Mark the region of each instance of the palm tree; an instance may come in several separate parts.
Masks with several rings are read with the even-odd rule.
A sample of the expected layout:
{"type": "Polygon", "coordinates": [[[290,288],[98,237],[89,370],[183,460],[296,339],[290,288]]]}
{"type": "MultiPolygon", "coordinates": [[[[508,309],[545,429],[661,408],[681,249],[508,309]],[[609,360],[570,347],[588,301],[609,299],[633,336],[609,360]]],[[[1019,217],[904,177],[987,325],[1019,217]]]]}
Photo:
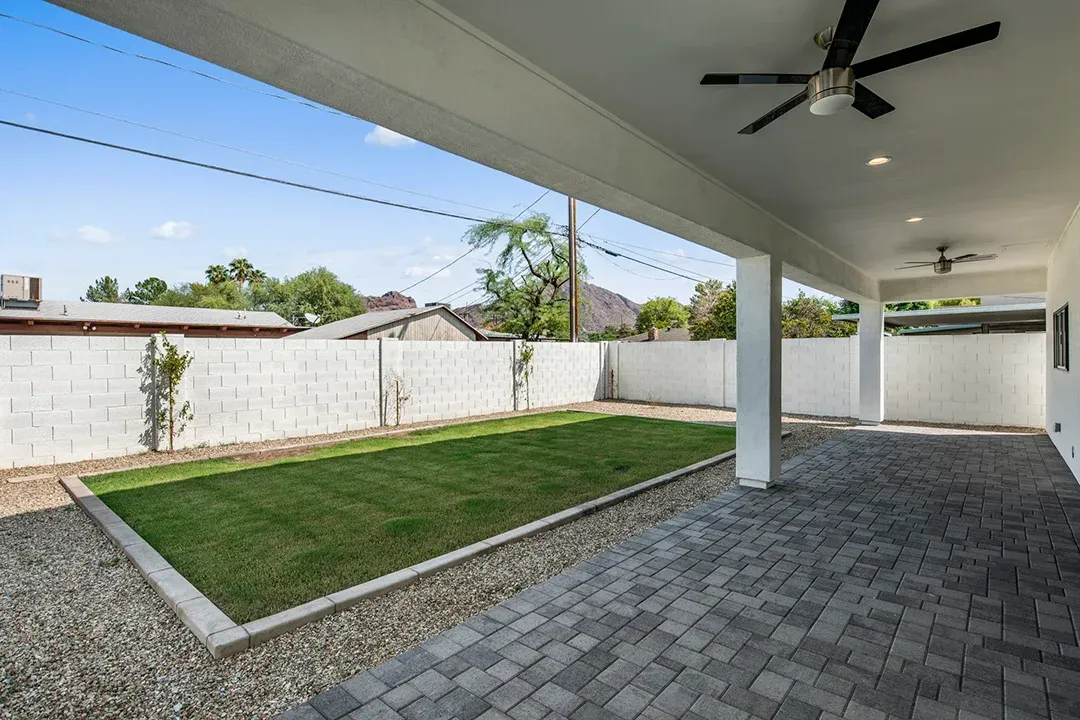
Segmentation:
{"type": "Polygon", "coordinates": [[[253,269],[250,273],[248,279],[249,284],[253,285],[257,285],[267,280],[267,274],[260,269],[253,269]]]}
{"type": "Polygon", "coordinates": [[[229,263],[228,267],[229,275],[241,287],[251,278],[252,274],[255,270],[254,266],[245,258],[236,258],[229,263]]]}
{"type": "Polygon", "coordinates": [[[229,270],[224,265],[216,264],[208,267],[205,273],[208,283],[213,284],[218,284],[226,282],[230,279],[229,270]]]}

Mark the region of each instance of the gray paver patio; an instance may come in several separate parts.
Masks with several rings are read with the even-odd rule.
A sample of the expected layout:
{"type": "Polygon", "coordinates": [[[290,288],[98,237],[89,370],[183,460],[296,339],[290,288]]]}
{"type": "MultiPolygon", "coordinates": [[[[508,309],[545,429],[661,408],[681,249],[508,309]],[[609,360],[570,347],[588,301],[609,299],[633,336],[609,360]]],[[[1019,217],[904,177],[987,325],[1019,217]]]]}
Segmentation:
{"type": "Polygon", "coordinates": [[[610,720],[693,718],[920,718],[1080,718],[1080,487],[1046,437],[875,430],[852,431],[786,463],[781,485],[766,491],[732,490],[516,596],[370,671],[361,673],[279,718],[421,719],[610,720]]]}

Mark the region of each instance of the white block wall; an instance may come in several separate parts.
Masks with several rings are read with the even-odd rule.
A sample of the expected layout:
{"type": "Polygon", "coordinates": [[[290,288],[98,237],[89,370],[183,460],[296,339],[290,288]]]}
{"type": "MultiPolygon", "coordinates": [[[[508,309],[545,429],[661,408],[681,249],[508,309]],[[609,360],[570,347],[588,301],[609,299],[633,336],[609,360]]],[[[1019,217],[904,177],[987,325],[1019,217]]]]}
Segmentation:
{"type": "Polygon", "coordinates": [[[1046,400],[1045,385],[1046,342],[1045,333],[1027,333],[924,337],[900,337],[888,339],[885,344],[886,417],[890,419],[971,424],[989,424],[1040,427],[1044,425],[1046,400]]]}
{"type": "MultiPolygon", "coordinates": [[[[514,407],[513,382],[514,342],[477,342],[396,341],[400,360],[398,372],[409,399],[402,404],[402,423],[422,422],[512,411],[514,407]]],[[[388,424],[394,424],[396,417],[393,399],[388,407],[388,424]]],[[[392,392],[388,384],[387,393],[392,398],[392,392]]]]}
{"type": "Polygon", "coordinates": [[[858,361],[856,337],[847,338],[792,339],[782,341],[782,383],[781,404],[784,412],[825,416],[849,417],[857,414],[858,361]]]}
{"type": "MultiPolygon", "coordinates": [[[[408,399],[402,405],[401,423],[440,420],[607,398],[613,374],[617,398],[660,402],[736,407],[735,342],[535,344],[528,396],[514,381],[514,360],[521,343],[299,340],[295,339],[206,339],[172,336],[174,342],[194,355],[180,398],[192,402],[195,418],[177,441],[180,447],[253,441],[341,432],[397,422],[391,395],[393,373],[397,373],[408,399]],[[380,385],[384,390],[385,416],[381,415],[380,385]]],[[[148,338],[0,336],[0,467],[38,465],[143,452],[146,421],[140,370],[148,338]]],[[[1046,334],[888,337],[885,344],[887,419],[1042,427],[1046,418],[1046,334]]],[[[856,414],[858,401],[858,338],[783,341],[783,411],[836,417],[856,414]]]]}
{"type": "MultiPolygon", "coordinates": [[[[575,343],[533,343],[533,367],[530,373],[528,395],[528,406],[534,408],[589,401],[606,397],[606,343],[575,343]]],[[[519,399],[519,407],[525,409],[523,394],[519,399]]]]}
{"type": "Polygon", "coordinates": [[[140,391],[140,365],[147,338],[88,337],[31,335],[27,336],[0,336],[0,466],[7,467],[45,464],[128,454],[136,446],[145,427],[144,416],[145,397],[140,391]]]}
{"type": "MultiPolygon", "coordinates": [[[[1045,416],[1045,333],[918,337],[914,336],[889,337],[885,343],[886,419],[967,424],[995,424],[1042,427],[1045,416]]],[[[611,358],[616,371],[616,392],[620,399],[736,407],[736,341],[673,343],[612,343],[611,358]]],[[[858,414],[858,337],[782,341],[782,406],[783,412],[844,417],[858,414]]]]}
{"type": "Polygon", "coordinates": [[[725,341],[719,340],[706,342],[612,343],[613,362],[617,365],[617,392],[619,398],[658,402],[725,406],[725,341]]]}
{"type": "Polygon", "coordinates": [[[183,338],[180,346],[194,355],[194,362],[186,374],[184,398],[191,401],[195,417],[178,440],[182,446],[244,442],[342,432],[378,425],[378,341],[269,339],[183,338]]]}
{"type": "MultiPolygon", "coordinates": [[[[440,420],[525,409],[524,389],[515,387],[514,360],[521,343],[368,341],[344,340],[189,338],[178,335],[169,340],[195,357],[181,387],[180,402],[191,401],[194,418],[176,440],[177,448],[328,434],[397,423],[392,382],[397,377],[407,398],[402,404],[400,423],[440,420]]],[[[39,465],[146,452],[146,396],[140,388],[140,370],[149,338],[0,336],[0,467],[39,465]]],[[[535,343],[529,407],[544,407],[591,400],[607,396],[607,344],[584,344],[535,343]]]]}

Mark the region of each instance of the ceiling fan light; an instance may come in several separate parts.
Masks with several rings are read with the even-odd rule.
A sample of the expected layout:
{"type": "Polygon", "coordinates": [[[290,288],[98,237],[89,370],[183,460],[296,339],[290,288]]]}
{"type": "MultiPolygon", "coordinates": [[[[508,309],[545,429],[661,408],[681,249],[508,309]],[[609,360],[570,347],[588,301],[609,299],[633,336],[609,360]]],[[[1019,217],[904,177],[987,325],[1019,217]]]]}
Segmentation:
{"type": "Polygon", "coordinates": [[[854,72],[849,68],[827,68],[812,77],[808,83],[809,106],[812,114],[819,115],[830,115],[835,114],[851,106],[854,102],[854,72]]]}
{"type": "Polygon", "coordinates": [[[872,167],[883,165],[888,163],[892,161],[892,158],[889,156],[876,156],[867,160],[865,164],[872,167]]]}

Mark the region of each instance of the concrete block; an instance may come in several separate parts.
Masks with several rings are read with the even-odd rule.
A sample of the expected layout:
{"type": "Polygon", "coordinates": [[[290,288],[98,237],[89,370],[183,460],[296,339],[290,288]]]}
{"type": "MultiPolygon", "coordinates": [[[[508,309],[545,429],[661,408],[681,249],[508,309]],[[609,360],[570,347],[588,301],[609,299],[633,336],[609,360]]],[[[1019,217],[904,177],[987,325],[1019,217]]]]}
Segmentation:
{"type": "Polygon", "coordinates": [[[408,568],[421,577],[455,566],[486,553],[490,551],[491,547],[487,542],[481,541],[417,564],[408,568]]]}
{"type": "Polygon", "coordinates": [[[176,606],[175,611],[185,625],[194,633],[201,643],[205,644],[208,638],[216,633],[237,627],[235,623],[207,598],[201,595],[195,598],[181,602],[176,606]]]}
{"type": "MultiPolygon", "coordinates": [[[[19,383],[28,383],[32,381],[49,380],[53,379],[53,374],[54,366],[50,364],[39,365],[15,366],[11,368],[11,381],[19,383]]],[[[72,367],[70,366],[59,366],[62,367],[72,367]]]]}
{"type": "MultiPolygon", "coordinates": [[[[0,382],[0,398],[31,398],[33,395],[32,384],[28,379],[25,381],[21,381],[0,382]]],[[[21,368],[16,367],[11,369],[12,373],[12,378],[16,376],[15,371],[21,368]]]]}
{"type": "Polygon", "coordinates": [[[14,351],[44,350],[48,350],[52,348],[52,340],[50,336],[44,335],[16,335],[10,337],[10,349],[14,351]]]}
{"type": "Polygon", "coordinates": [[[31,358],[31,351],[27,350],[0,350],[0,365],[9,366],[29,366],[33,364],[31,358]]]}
{"type": "Polygon", "coordinates": [[[242,627],[250,636],[252,644],[259,644],[298,627],[305,625],[327,616],[335,611],[335,604],[330,599],[323,597],[260,619],[246,623],[242,627]]]}
{"type": "Polygon", "coordinates": [[[170,567],[150,574],[147,579],[151,585],[174,611],[180,603],[203,596],[196,588],[174,568],[170,567]]]}
{"type": "Polygon", "coordinates": [[[364,599],[384,594],[394,589],[410,584],[420,577],[414,570],[405,569],[376,578],[372,580],[331,594],[326,597],[335,605],[335,611],[339,612],[352,606],[364,599]]]}
{"type": "Polygon", "coordinates": [[[206,646],[214,659],[220,659],[234,655],[247,649],[252,644],[249,635],[242,627],[234,626],[210,635],[206,641],[206,646]]]}
{"type": "Polygon", "coordinates": [[[147,577],[153,573],[171,567],[165,559],[145,541],[140,541],[123,545],[124,552],[143,576],[147,577]]]}

